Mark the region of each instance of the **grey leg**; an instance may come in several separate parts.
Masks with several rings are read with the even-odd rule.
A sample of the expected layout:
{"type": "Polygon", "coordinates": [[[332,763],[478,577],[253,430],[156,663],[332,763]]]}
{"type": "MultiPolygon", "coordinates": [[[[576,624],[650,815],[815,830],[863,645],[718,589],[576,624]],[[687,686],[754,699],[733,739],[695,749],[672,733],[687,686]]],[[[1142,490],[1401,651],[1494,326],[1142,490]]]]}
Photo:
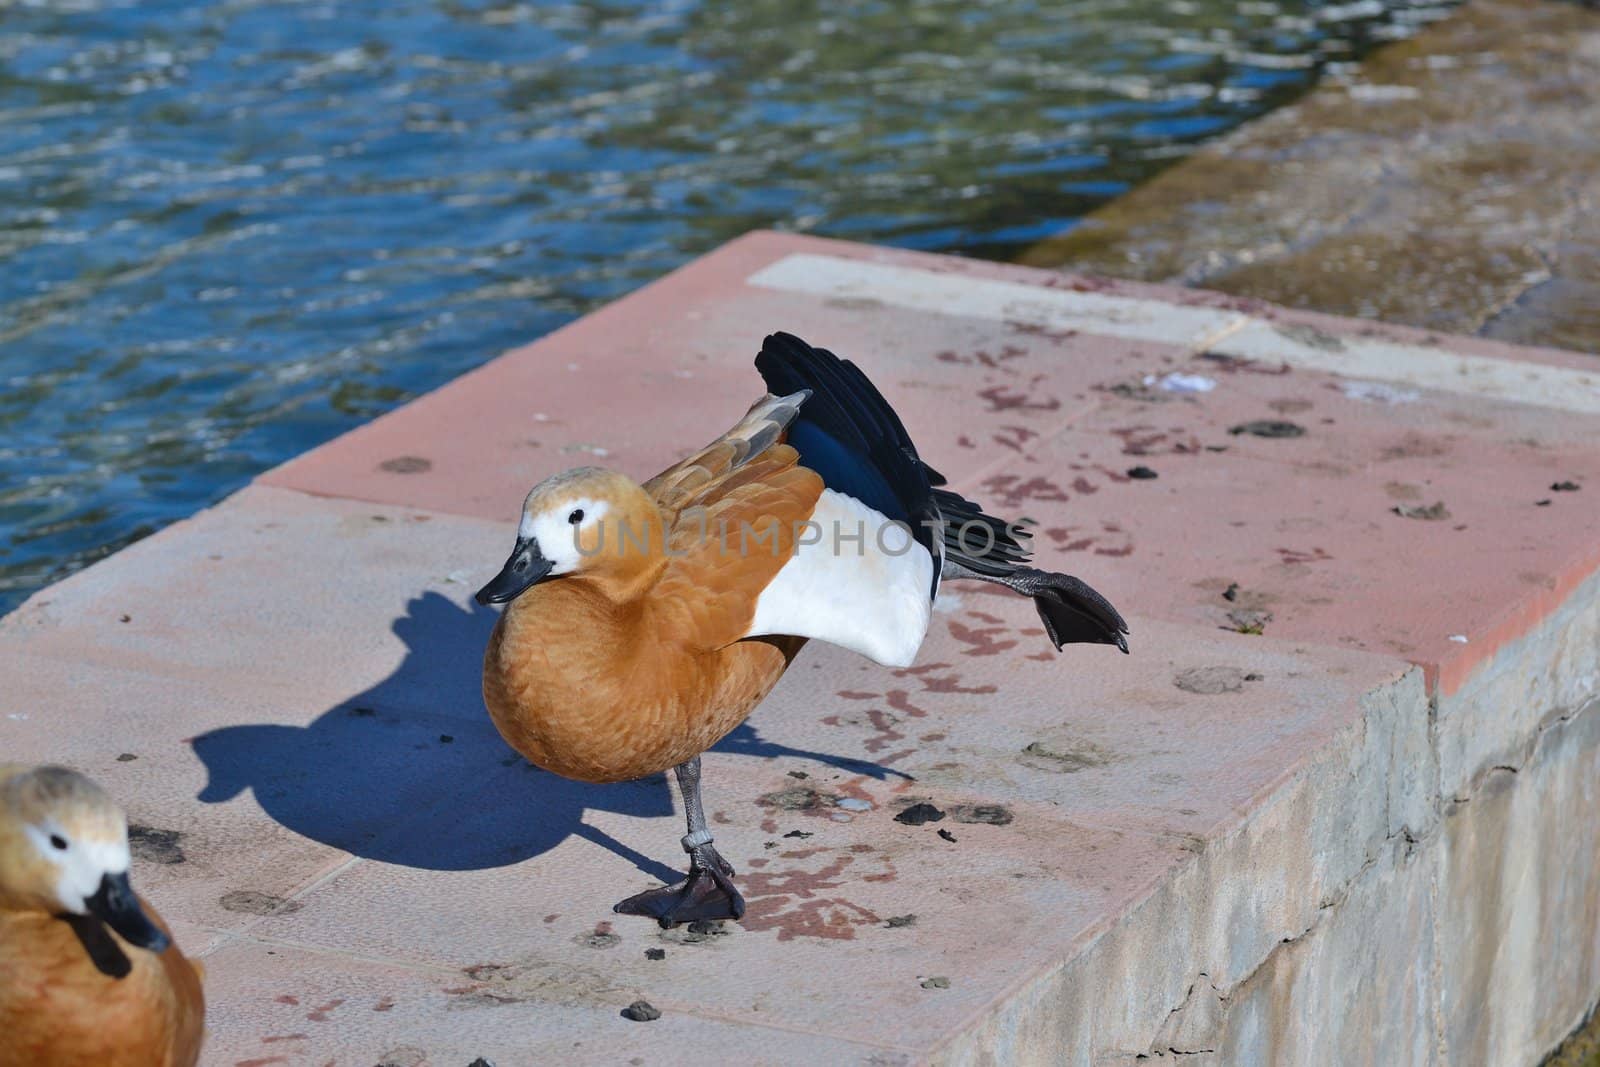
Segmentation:
{"type": "Polygon", "coordinates": [[[691,869],[714,869],[731,878],[736,873],[714,848],[713,839],[705,817],[700,790],[701,758],[697,756],[673,769],[683,798],[688,832],[681,840],[682,848],[691,856],[691,869]]]}
{"type": "Polygon", "coordinates": [[[675,775],[683,798],[688,831],[680,841],[691,860],[687,879],[673,885],[645,891],[618,903],[613,910],[619,913],[653,917],[665,928],[683,922],[742,917],[746,906],[731,881],[735,872],[716,850],[705,816],[700,793],[700,757],[696,756],[675,768],[675,775]]]}

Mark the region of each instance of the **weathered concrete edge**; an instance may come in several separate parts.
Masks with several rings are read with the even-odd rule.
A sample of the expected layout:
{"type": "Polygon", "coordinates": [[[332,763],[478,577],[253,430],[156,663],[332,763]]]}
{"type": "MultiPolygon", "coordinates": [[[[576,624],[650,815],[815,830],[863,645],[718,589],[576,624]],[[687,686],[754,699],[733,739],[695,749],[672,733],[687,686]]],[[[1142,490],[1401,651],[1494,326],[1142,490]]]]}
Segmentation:
{"type": "Polygon", "coordinates": [[[1569,715],[1600,691],[1600,573],[1589,573],[1560,604],[1516,638],[1503,645],[1452,693],[1442,692],[1436,697],[1436,738],[1443,799],[1468,799],[1483,776],[1500,767],[1519,768],[1552,718],[1569,715]]]}
{"type": "Polygon", "coordinates": [[[1413,666],[1363,697],[1360,711],[1315,760],[1303,766],[1239,826],[1218,839],[1194,842],[1196,858],[1132,909],[1075,958],[1034,978],[1000,1009],[940,1050],[935,1062],[953,1064],[1120,1062],[1159,1049],[1164,1029],[1198,982],[1226,991],[1248,979],[1282,943],[1303,937],[1393,839],[1422,834],[1437,817],[1436,782],[1424,775],[1397,773],[1397,767],[1428,748],[1429,707],[1422,670],[1413,666]]]}
{"type": "Polygon", "coordinates": [[[1567,815],[1593,809],[1600,790],[1600,574],[1582,583],[1555,612],[1501,653],[1452,698],[1429,698],[1420,668],[1366,695],[1361,717],[1238,829],[1200,847],[1196,859],[1105,931],[1079,956],[1032,978],[998,1009],[937,1051],[939,1064],[1126,1063],[1180,1052],[1203,1064],[1384,1062],[1409,1049],[1408,1063],[1451,1063],[1494,1047],[1486,1062],[1537,1062],[1583,1020],[1600,994],[1600,871],[1583,858],[1600,851],[1600,820],[1567,815]],[[1496,999],[1501,988],[1548,992],[1529,1004],[1496,999]],[[1367,1000],[1351,1004],[1352,968],[1364,975],[1367,1000]],[[1591,941],[1590,952],[1563,953],[1555,948],[1575,936],[1591,941]],[[1548,940],[1527,935],[1529,921],[1551,929],[1548,940]],[[1468,748],[1488,752],[1469,770],[1468,748]],[[1581,767],[1563,775],[1561,760],[1581,767]]]}

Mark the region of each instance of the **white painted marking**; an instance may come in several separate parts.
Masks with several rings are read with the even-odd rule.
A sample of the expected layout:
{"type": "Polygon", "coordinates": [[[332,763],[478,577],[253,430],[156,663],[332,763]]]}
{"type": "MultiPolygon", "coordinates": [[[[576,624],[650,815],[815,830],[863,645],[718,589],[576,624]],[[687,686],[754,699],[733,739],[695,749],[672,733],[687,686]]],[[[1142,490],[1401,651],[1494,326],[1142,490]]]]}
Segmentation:
{"type": "Polygon", "coordinates": [[[1600,414],[1600,370],[1593,372],[1451,352],[1447,348],[1402,344],[1373,339],[1339,337],[1297,327],[1254,321],[1212,348],[1221,354],[1278,362],[1346,377],[1550,407],[1585,414],[1600,414]]]}
{"type": "Polygon", "coordinates": [[[843,493],[824,489],[810,520],[814,527],[803,531],[795,554],[759,595],[751,627],[744,636],[793,635],[824,641],[855,651],[885,666],[904,667],[912,664],[925,636],[931,613],[932,556],[901,526],[892,525],[884,515],[843,493]]]}
{"type": "Polygon", "coordinates": [[[1324,334],[1309,328],[1273,323],[1217,309],[1185,307],[1157,300],[1072,291],[814,254],[791,254],[748,277],[749,285],[826,297],[870,298],[891,306],[932,313],[1009,322],[1181,346],[1319,371],[1342,377],[1548,407],[1583,414],[1600,414],[1600,369],[1591,371],[1451,352],[1446,348],[1324,334]]]}
{"type": "Polygon", "coordinates": [[[1242,325],[1246,320],[1242,314],[1206,308],[1189,308],[1158,301],[1079,292],[810,254],[794,254],[769,265],[747,279],[748,285],[839,298],[869,297],[898,307],[957,316],[1002,320],[1057,330],[1070,330],[1186,346],[1199,346],[1242,325]]]}

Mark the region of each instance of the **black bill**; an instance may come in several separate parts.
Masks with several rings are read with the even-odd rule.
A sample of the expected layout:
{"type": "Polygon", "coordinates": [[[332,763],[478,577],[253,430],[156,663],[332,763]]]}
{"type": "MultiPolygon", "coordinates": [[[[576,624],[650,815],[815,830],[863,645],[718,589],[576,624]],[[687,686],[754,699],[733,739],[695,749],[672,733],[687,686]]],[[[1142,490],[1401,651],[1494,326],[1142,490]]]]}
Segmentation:
{"type": "Polygon", "coordinates": [[[124,940],[133,946],[160,953],[170,945],[169,937],[151,921],[132,890],[127,872],[114,875],[106,874],[95,894],[86,900],[85,904],[90,913],[103,921],[124,940]]]}
{"type": "Polygon", "coordinates": [[[500,572],[476,593],[476,599],[479,604],[501,604],[509,602],[548,575],[554,564],[543,557],[536,540],[519,538],[511,555],[500,572]]]}

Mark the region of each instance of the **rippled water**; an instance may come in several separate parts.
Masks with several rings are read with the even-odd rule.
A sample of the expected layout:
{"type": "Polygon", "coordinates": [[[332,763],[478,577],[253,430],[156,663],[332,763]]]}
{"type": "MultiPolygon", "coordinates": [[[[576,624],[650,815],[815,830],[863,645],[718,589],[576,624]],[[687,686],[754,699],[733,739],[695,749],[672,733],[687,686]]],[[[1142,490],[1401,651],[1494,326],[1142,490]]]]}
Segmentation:
{"type": "Polygon", "coordinates": [[[969,0],[693,3],[347,2],[38,0],[0,6],[0,612],[50,580],[222,497],[257,472],[382,412],[752,227],[768,226],[997,258],[1057,229],[1204,140],[1294,94],[1325,64],[1443,13],[1441,7],[1372,0],[1336,5],[1289,0],[1077,0],[1047,5],[969,0]]]}

